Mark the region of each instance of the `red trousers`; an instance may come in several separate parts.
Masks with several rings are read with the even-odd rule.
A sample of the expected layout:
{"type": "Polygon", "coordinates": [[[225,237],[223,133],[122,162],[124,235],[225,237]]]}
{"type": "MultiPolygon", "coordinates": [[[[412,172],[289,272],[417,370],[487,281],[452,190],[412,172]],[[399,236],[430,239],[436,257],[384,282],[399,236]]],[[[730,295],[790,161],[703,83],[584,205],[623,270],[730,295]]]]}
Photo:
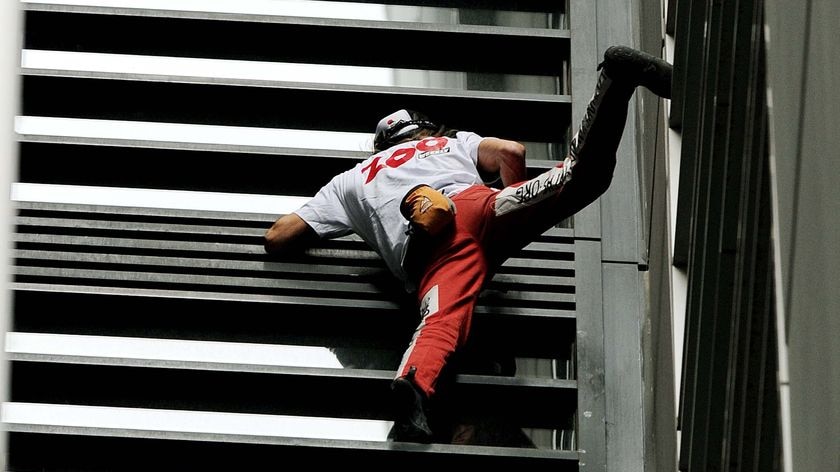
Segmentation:
{"type": "Polygon", "coordinates": [[[549,194],[538,201],[520,202],[522,194],[516,195],[516,190],[536,185],[543,187],[546,180],[561,178],[566,173],[562,162],[559,166],[536,178],[500,191],[484,186],[473,186],[453,197],[457,210],[453,230],[429,252],[428,263],[420,273],[417,294],[422,319],[404,356],[397,374],[404,377],[413,366],[415,383],[430,396],[434,393],[436,381],[451,354],[466,342],[470,328],[473,309],[484,284],[491,279],[499,265],[513,253],[538,236],[566,213],[571,214],[572,206],[564,210],[558,189],[548,189],[549,194]]]}

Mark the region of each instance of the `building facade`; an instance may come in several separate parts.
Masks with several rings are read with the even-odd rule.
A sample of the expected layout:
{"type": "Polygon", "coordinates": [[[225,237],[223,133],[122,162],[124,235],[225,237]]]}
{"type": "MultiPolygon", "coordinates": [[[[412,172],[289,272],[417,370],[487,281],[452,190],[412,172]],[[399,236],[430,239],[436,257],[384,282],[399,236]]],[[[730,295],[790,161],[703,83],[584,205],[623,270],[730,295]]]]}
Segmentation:
{"type": "Polygon", "coordinates": [[[499,465],[537,470],[659,471],[684,470],[832,470],[829,439],[837,433],[835,380],[804,375],[823,352],[829,369],[837,362],[835,293],[811,280],[806,268],[817,268],[822,280],[838,280],[832,257],[808,249],[836,247],[837,213],[820,209],[837,168],[816,157],[837,153],[828,121],[831,61],[817,61],[825,51],[829,7],[812,0],[804,11],[761,0],[729,2],[610,0],[324,2],[320,1],[164,2],[71,0],[21,3],[19,109],[16,113],[17,176],[11,181],[12,232],[9,328],[5,340],[8,393],[3,408],[7,470],[109,470],[264,467],[298,458],[310,464],[457,466],[499,465]],[[429,445],[389,442],[388,385],[417,321],[413,305],[373,252],[355,235],[323,242],[296,259],[274,260],[264,254],[260,237],[273,220],[309,199],[330,177],[368,156],[375,122],[400,107],[420,110],[451,127],[521,141],[528,149],[528,172],[533,176],[561,161],[591,96],[603,51],[612,44],[627,44],[670,59],[675,64],[674,97],[663,101],[642,88],[633,98],[612,186],[598,201],[546,233],[506,263],[479,300],[473,334],[438,413],[448,434],[429,445]],[[808,34],[775,49],[777,34],[804,26],[808,34]],[[808,74],[782,67],[784,52],[794,51],[808,74]]]}

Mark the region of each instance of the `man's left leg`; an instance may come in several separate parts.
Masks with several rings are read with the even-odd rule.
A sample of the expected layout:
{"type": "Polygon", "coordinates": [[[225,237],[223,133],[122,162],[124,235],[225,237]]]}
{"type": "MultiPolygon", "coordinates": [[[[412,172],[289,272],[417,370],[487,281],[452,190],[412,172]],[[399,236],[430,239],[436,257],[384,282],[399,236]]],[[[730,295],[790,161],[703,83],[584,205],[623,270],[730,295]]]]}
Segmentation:
{"type": "Polygon", "coordinates": [[[428,443],[432,438],[425,409],[435,392],[436,384],[452,355],[467,342],[474,307],[487,275],[487,265],[483,250],[478,241],[487,206],[495,192],[483,186],[476,186],[453,198],[458,207],[453,231],[436,245],[418,283],[418,292],[421,320],[403,357],[392,386],[397,404],[394,439],[428,443]]]}

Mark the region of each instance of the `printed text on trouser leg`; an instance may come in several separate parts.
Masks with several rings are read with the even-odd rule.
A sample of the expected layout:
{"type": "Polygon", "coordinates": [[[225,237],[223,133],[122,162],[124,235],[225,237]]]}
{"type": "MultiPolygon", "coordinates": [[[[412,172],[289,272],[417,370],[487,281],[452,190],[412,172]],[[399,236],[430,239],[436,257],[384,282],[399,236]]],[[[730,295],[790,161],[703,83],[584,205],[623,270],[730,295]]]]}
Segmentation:
{"type": "Polygon", "coordinates": [[[494,210],[497,217],[535,204],[559,192],[571,180],[574,161],[568,157],[565,161],[534,178],[515,186],[508,187],[498,192],[495,198],[494,210]]]}

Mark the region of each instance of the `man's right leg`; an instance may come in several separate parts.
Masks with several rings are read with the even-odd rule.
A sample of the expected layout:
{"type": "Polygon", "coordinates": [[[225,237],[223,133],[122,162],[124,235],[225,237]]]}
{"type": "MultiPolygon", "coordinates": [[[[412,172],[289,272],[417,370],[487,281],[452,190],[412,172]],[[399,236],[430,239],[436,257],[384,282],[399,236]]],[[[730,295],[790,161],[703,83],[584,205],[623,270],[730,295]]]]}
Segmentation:
{"type": "Polygon", "coordinates": [[[630,100],[637,86],[643,86],[664,97],[670,97],[671,65],[660,58],[622,46],[615,46],[606,50],[603,61],[598,65],[599,73],[596,88],[577,131],[570,143],[568,157],[553,168],[534,178],[503,189],[496,195],[493,230],[498,238],[495,246],[502,259],[540,234],[553,225],[570,216],[591,203],[607,190],[611,182],[616,162],[616,153],[624,131],[630,100]]]}
{"type": "MultiPolygon", "coordinates": [[[[643,86],[664,98],[671,98],[671,88],[672,67],[665,60],[625,46],[612,46],[605,51],[603,61],[598,65],[599,75],[596,89],[578,130],[571,142],[569,154],[577,166],[597,166],[599,159],[614,159],[625,127],[630,99],[638,86],[643,86]]],[[[578,174],[583,169],[577,168],[578,174]]]]}

